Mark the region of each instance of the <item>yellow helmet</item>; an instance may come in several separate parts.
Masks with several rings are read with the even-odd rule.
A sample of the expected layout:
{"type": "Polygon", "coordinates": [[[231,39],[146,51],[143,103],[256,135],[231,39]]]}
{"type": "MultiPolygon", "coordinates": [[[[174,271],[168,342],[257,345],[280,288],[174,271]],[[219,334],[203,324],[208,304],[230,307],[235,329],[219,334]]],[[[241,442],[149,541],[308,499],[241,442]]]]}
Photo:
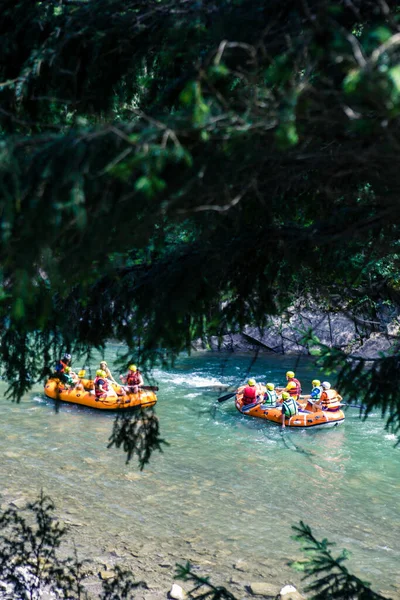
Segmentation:
{"type": "Polygon", "coordinates": [[[65,367],[65,372],[68,373],[70,372],[71,368],[68,366],[65,367]]]}
{"type": "Polygon", "coordinates": [[[293,382],[289,382],[286,387],[286,390],[296,389],[296,384],[293,382]]]}
{"type": "Polygon", "coordinates": [[[96,376],[103,377],[104,375],[103,376],[104,371],[100,369],[96,371],[96,376]]]}
{"type": "Polygon", "coordinates": [[[316,379],[315,379],[312,381],[312,385],[313,387],[317,387],[321,385],[321,384],[320,380],[316,379]]]}
{"type": "Polygon", "coordinates": [[[292,371],[287,371],[286,373],[286,377],[289,378],[293,378],[295,377],[295,373],[292,371]]]}
{"type": "Polygon", "coordinates": [[[78,373],[78,377],[80,378],[84,378],[86,374],[86,371],[84,370],[80,370],[78,373]]]}
{"type": "Polygon", "coordinates": [[[132,364],[130,365],[129,365],[128,369],[135,372],[136,370],[137,372],[137,368],[136,365],[132,364]]]}
{"type": "Polygon", "coordinates": [[[273,389],[274,391],[274,384],[272,383],[267,383],[266,385],[267,389],[272,391],[273,389]]]}
{"type": "Polygon", "coordinates": [[[256,380],[252,378],[251,377],[248,381],[248,385],[251,386],[255,386],[256,384],[256,380]]]}
{"type": "Polygon", "coordinates": [[[287,392],[282,392],[282,399],[285,400],[289,399],[290,398],[290,394],[287,392]]]}

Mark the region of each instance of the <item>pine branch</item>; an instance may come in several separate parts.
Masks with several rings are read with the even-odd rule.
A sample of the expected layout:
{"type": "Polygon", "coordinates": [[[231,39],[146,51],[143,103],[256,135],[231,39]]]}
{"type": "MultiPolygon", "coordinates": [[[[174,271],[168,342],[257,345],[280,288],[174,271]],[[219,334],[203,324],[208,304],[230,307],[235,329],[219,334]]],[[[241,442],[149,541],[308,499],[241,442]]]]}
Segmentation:
{"type": "Polygon", "coordinates": [[[315,580],[307,586],[306,591],[312,592],[312,600],[332,600],[336,599],[349,600],[385,600],[385,598],[371,590],[368,583],[363,581],[351,574],[343,564],[350,554],[345,549],[335,558],[330,550],[335,544],[325,539],[318,541],[314,536],[309,526],[300,521],[300,525],[291,527],[295,532],[294,539],[302,543],[302,549],[307,557],[307,563],[302,563],[305,573],[304,579],[314,578],[315,580]]]}

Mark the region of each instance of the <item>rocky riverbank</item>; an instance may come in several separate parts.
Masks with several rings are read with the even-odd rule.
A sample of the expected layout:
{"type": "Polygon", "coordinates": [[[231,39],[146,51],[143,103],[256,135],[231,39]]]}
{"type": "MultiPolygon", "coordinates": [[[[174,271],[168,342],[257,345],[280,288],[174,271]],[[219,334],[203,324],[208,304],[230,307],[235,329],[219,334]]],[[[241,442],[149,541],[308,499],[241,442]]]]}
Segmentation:
{"type": "MultiPolygon", "coordinates": [[[[225,542],[218,548],[204,548],[195,538],[175,539],[171,543],[154,540],[128,540],[122,536],[109,540],[107,544],[101,543],[88,532],[85,522],[68,512],[57,522],[68,531],[57,554],[61,560],[71,556],[77,551],[79,561],[83,561],[81,569],[83,576],[82,582],[89,600],[98,599],[101,595],[104,582],[110,582],[115,578],[117,566],[132,573],[136,582],[143,582],[134,592],[135,600],[163,600],[170,598],[177,600],[185,600],[194,584],[175,579],[177,564],[185,565],[189,560],[196,575],[210,578],[211,583],[216,586],[224,586],[238,598],[257,596],[286,600],[301,600],[305,597],[295,588],[302,586],[299,574],[289,568],[287,562],[302,559],[301,555],[289,557],[284,562],[265,557],[257,557],[251,561],[247,558],[238,558],[234,550],[234,542],[231,550],[225,542]]],[[[3,497],[2,510],[12,507],[22,511],[26,505],[27,498],[21,497],[13,499],[3,497]]],[[[12,585],[0,580],[0,600],[11,600],[15,597],[12,585]]],[[[57,598],[44,587],[40,592],[41,600],[52,600],[57,598]]],[[[28,583],[33,579],[28,570],[23,567],[18,567],[19,572],[28,583]]]]}
{"type": "MultiPolygon", "coordinates": [[[[116,574],[117,566],[132,573],[136,582],[143,582],[134,592],[135,600],[186,600],[193,586],[190,582],[175,579],[177,564],[185,565],[188,560],[191,564],[193,572],[200,577],[208,577],[212,585],[225,587],[238,599],[257,597],[278,600],[304,600],[309,596],[304,592],[305,584],[302,580],[302,574],[290,568],[289,563],[293,562],[302,563],[305,557],[299,552],[282,560],[278,560],[267,556],[239,557],[235,551],[235,540],[222,541],[219,547],[206,547],[193,537],[171,540],[171,544],[165,541],[128,539],[122,534],[109,540],[107,544],[102,543],[88,532],[85,522],[81,521],[73,514],[68,512],[61,515],[60,525],[68,527],[68,532],[58,554],[59,558],[64,559],[71,556],[76,550],[79,560],[83,561],[81,572],[83,576],[82,584],[87,594],[88,600],[94,600],[101,597],[104,582],[111,583],[116,574]]],[[[1,510],[11,507],[22,509],[26,504],[27,498],[20,497],[13,500],[2,497],[1,510]]],[[[0,581],[0,600],[13,600],[14,596],[11,584],[0,581]]],[[[392,585],[390,590],[378,590],[382,594],[393,599],[400,598],[400,589],[395,590],[392,585]]],[[[40,594],[41,600],[55,600],[55,596],[43,587],[40,594]]],[[[28,581],[31,576],[25,574],[28,581]]]]}
{"type": "Polygon", "coordinates": [[[281,354],[314,354],[318,349],[318,345],[310,341],[304,342],[304,336],[311,331],[322,344],[340,349],[349,355],[367,360],[390,354],[399,342],[400,330],[400,308],[381,303],[372,314],[356,313],[343,306],[334,309],[321,306],[321,303],[303,300],[288,308],[282,315],[268,317],[266,327],[245,326],[241,332],[229,332],[220,339],[212,336],[207,347],[199,342],[194,346],[198,349],[209,349],[215,351],[230,351],[234,352],[253,351],[269,352],[281,354]]]}
{"type": "MultiPolygon", "coordinates": [[[[144,583],[134,591],[135,600],[164,600],[169,597],[178,600],[185,600],[194,584],[175,579],[177,564],[184,565],[189,561],[196,576],[209,577],[212,585],[225,587],[238,599],[255,596],[285,600],[300,600],[304,597],[299,591],[303,586],[300,574],[289,567],[289,562],[302,560],[303,556],[298,552],[282,560],[261,556],[255,557],[238,552],[235,539],[221,540],[220,544],[205,546],[202,537],[174,538],[170,540],[139,539],[124,532],[111,536],[92,529],[83,517],[82,512],[71,505],[66,511],[62,511],[54,521],[67,530],[57,554],[61,560],[73,556],[75,552],[82,563],[83,585],[89,600],[99,599],[105,582],[111,583],[116,574],[116,567],[130,571],[137,582],[144,583]]],[[[5,491],[0,496],[1,513],[9,508],[16,509],[21,516],[27,516],[25,510],[29,498],[23,495],[13,496],[5,491]]],[[[0,580],[0,600],[13,600],[14,596],[12,585],[0,580]]],[[[41,600],[52,600],[56,597],[45,588],[41,589],[41,600]]],[[[18,567],[26,581],[31,581],[32,577],[24,567],[18,567]]]]}

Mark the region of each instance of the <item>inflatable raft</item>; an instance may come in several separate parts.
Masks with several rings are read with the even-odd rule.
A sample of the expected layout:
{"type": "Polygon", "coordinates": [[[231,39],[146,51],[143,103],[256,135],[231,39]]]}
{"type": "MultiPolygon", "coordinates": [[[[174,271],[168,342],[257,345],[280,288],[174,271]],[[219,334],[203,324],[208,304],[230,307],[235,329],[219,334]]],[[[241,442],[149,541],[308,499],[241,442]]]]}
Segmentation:
{"type": "Polygon", "coordinates": [[[81,380],[82,387],[67,389],[63,383],[57,378],[51,378],[46,381],[44,388],[44,392],[46,396],[53,399],[82,405],[93,408],[105,410],[114,410],[127,409],[135,407],[147,408],[153,406],[157,401],[157,397],[153,391],[144,389],[140,389],[136,394],[131,393],[126,394],[121,386],[112,384],[117,395],[98,400],[95,399],[93,380],[81,380]]]}
{"type": "MultiPolygon", "coordinates": [[[[332,410],[320,410],[308,401],[301,402],[300,399],[299,403],[302,407],[297,415],[285,419],[285,424],[287,427],[302,428],[325,428],[337,426],[344,422],[345,416],[343,411],[339,408],[332,410]]],[[[280,425],[282,424],[282,411],[280,407],[270,408],[263,404],[243,405],[242,399],[243,393],[237,393],[235,403],[236,407],[242,414],[258,418],[265,419],[273,423],[280,425]]]]}

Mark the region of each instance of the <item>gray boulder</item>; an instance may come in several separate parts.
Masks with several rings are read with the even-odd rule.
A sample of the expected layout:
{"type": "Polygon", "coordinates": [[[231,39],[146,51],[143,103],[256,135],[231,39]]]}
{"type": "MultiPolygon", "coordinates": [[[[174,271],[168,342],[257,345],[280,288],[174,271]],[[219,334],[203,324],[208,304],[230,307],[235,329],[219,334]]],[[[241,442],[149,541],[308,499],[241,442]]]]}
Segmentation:
{"type": "Polygon", "coordinates": [[[255,582],[249,584],[248,588],[250,592],[254,595],[263,596],[269,598],[276,598],[279,593],[279,586],[266,582],[255,582]]]}
{"type": "Polygon", "coordinates": [[[372,333],[370,337],[357,349],[351,353],[355,356],[360,357],[366,359],[372,359],[379,358],[382,356],[386,356],[389,354],[392,347],[392,343],[390,339],[388,339],[387,335],[382,333],[372,333]]]}

